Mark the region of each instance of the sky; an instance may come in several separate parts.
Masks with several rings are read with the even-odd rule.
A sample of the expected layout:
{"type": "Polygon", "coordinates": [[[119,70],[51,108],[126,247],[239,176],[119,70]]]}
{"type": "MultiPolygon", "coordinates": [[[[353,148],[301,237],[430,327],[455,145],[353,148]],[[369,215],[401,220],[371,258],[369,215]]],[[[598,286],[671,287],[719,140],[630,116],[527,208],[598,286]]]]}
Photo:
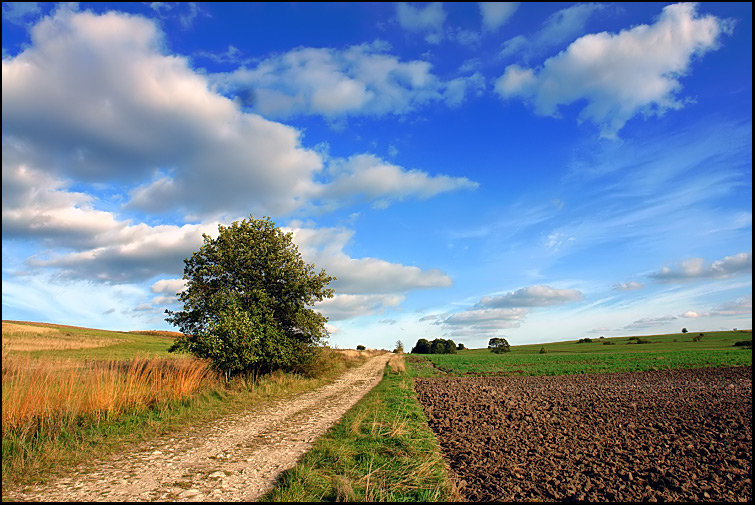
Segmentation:
{"type": "Polygon", "coordinates": [[[35,321],[113,330],[177,330],[165,321],[165,309],[181,310],[176,294],[184,288],[183,262],[222,226],[248,217],[269,217],[292,236],[303,258],[334,277],[335,296],[313,307],[327,316],[331,347],[393,348],[398,339],[408,349],[419,339],[449,338],[470,348],[485,347],[491,337],[504,337],[513,345],[602,337],[752,328],[752,3],[63,3],[2,3],[2,319],[35,321]]]}

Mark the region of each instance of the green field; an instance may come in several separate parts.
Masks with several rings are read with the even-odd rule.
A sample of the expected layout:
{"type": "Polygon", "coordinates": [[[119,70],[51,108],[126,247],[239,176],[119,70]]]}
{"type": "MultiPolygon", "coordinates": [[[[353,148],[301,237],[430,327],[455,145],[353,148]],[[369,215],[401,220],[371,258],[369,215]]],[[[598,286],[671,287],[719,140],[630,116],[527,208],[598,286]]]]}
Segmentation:
{"type": "Polygon", "coordinates": [[[734,347],[735,342],[750,340],[753,334],[749,331],[706,332],[697,342],[693,340],[699,333],[659,335],[640,337],[649,343],[639,343],[630,337],[595,339],[590,343],[565,342],[512,346],[509,353],[495,354],[486,349],[464,350],[454,354],[417,355],[428,359],[434,367],[423,367],[420,373],[426,376],[446,375],[455,376],[484,375],[550,375],[642,371],[668,369],[731,366],[752,366],[752,348],[734,347]]]}

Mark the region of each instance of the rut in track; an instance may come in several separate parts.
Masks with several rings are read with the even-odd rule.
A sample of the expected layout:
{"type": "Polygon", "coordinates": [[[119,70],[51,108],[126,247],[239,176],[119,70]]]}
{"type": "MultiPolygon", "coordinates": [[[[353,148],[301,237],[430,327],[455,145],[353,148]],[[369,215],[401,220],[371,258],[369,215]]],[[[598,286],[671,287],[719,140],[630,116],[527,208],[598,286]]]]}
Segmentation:
{"type": "Polygon", "coordinates": [[[314,441],[342,417],[344,413],[381,380],[385,365],[392,354],[388,353],[371,358],[361,366],[346,372],[334,382],[313,391],[273,404],[262,409],[222,419],[199,432],[180,435],[153,443],[148,449],[122,455],[96,465],[95,469],[85,474],[77,472],[71,477],[54,480],[41,486],[14,493],[3,498],[24,501],[255,501],[270,489],[281,472],[292,467],[311,447],[314,441]]]}

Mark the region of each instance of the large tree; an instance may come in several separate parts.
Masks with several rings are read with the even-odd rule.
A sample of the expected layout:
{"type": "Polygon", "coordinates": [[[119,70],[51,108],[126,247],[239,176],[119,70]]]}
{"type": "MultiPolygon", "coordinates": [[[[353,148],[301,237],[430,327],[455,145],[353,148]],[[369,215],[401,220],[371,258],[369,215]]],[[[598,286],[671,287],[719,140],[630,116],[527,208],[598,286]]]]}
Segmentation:
{"type": "Polygon", "coordinates": [[[219,236],[215,239],[203,234],[204,245],[189,258],[185,259],[184,276],[187,288],[178,295],[185,308],[181,311],[165,311],[170,316],[165,319],[180,329],[184,336],[176,339],[169,351],[189,352],[201,358],[210,358],[213,367],[229,376],[240,373],[264,373],[278,369],[303,372],[318,346],[329,336],[325,324],[328,319],[311,308],[316,302],[333,296],[334,291],[326,286],[334,279],[323,270],[317,273],[314,266],[303,261],[290,233],[285,233],[268,218],[259,219],[248,218],[225,227],[219,224],[219,236]]]}

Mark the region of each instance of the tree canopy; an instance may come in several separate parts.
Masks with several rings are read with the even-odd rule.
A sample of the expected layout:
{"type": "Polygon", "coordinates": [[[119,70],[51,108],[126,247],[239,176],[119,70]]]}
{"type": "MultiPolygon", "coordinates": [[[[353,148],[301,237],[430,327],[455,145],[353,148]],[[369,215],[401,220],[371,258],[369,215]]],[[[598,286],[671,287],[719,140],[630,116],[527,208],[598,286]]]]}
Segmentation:
{"type": "Polygon", "coordinates": [[[490,338],[488,346],[489,350],[494,353],[503,353],[510,352],[510,346],[508,342],[505,338],[500,337],[490,338]]]}
{"type": "Polygon", "coordinates": [[[334,290],[326,286],[335,278],[327,275],[324,269],[317,273],[314,265],[305,263],[292,239],[292,234],[283,232],[267,217],[261,220],[250,217],[227,227],[220,225],[217,239],[203,234],[204,245],[184,261],[185,290],[177,295],[185,307],[180,311],[166,310],[168,322],[178,327],[184,336],[176,339],[169,351],[189,352],[201,358],[210,358],[213,368],[224,372],[226,376],[250,372],[263,373],[278,369],[289,371],[302,371],[313,355],[315,348],[329,336],[325,324],[328,319],[310,307],[316,302],[333,296],[334,290]]]}
{"type": "Polygon", "coordinates": [[[418,340],[416,345],[412,348],[411,353],[414,354],[453,354],[457,352],[457,348],[455,343],[452,340],[437,338],[432,341],[428,341],[427,339],[422,338],[418,340]]]}

